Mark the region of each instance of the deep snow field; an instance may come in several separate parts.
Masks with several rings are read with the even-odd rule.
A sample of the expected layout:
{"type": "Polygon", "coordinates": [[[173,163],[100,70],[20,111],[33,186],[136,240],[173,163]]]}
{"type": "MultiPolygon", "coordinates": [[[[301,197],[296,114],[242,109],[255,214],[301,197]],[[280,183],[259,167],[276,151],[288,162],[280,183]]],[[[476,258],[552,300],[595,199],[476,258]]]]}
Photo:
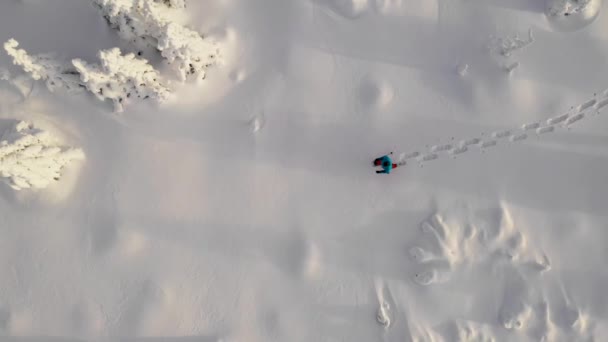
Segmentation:
{"type": "MultiPolygon", "coordinates": [[[[200,341],[204,342],[311,341],[601,341],[608,337],[608,33],[608,4],[593,0],[188,0],[186,10],[173,10],[172,20],[214,42],[219,54],[200,82],[181,79],[154,48],[143,55],[173,87],[167,101],[131,101],[118,113],[110,100],[100,101],[89,93],[50,92],[43,80],[34,80],[0,48],[0,283],[0,341],[200,341]],[[391,151],[404,164],[387,175],[376,175],[371,160],[391,151]]],[[[124,53],[139,51],[107,24],[93,0],[4,0],[0,2],[0,44],[12,38],[31,55],[51,53],[59,60],[79,59],[97,64],[99,51],[118,47],[124,53]]],[[[78,78],[94,91],[100,84],[78,78]]]]}

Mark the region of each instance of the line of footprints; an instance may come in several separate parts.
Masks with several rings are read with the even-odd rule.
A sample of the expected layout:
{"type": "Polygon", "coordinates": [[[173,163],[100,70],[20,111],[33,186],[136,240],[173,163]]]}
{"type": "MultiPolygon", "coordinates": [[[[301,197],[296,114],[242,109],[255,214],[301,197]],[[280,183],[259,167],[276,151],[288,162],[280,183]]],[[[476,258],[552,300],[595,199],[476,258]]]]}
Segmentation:
{"type": "Polygon", "coordinates": [[[401,153],[399,159],[399,165],[405,165],[407,160],[414,159],[422,166],[423,163],[435,160],[444,155],[455,157],[466,152],[475,147],[483,150],[489,148],[496,146],[500,140],[507,140],[511,142],[516,142],[525,140],[532,134],[541,135],[553,132],[559,127],[569,129],[571,125],[583,119],[592,112],[597,114],[608,105],[608,89],[603,92],[603,98],[598,100],[596,93],[593,98],[573,108],[569,112],[548,119],[544,121],[525,124],[518,128],[492,132],[490,137],[485,139],[477,138],[464,139],[454,144],[443,144],[431,146],[427,152],[421,152],[417,151],[408,153],[401,153]]]}

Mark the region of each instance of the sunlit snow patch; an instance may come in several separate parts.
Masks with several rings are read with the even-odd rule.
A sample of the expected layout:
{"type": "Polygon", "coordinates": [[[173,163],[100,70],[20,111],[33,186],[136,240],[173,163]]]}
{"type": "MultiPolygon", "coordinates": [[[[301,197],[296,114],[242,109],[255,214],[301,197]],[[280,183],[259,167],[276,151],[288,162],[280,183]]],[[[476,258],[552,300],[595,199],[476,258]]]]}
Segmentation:
{"type": "Polygon", "coordinates": [[[0,175],[8,180],[9,185],[16,190],[28,188],[44,188],[60,178],[62,169],[72,161],[84,159],[84,152],[79,149],[59,146],[57,140],[49,132],[38,129],[28,122],[21,121],[8,131],[4,133],[0,142],[0,175]]]}

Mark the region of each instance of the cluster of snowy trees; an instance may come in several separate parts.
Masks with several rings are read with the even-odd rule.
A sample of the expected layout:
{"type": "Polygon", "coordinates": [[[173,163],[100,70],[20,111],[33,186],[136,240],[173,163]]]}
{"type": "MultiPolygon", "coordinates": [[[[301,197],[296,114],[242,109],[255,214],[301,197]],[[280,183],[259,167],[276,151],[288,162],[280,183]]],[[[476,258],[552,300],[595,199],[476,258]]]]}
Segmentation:
{"type": "MultiPolygon", "coordinates": [[[[134,99],[154,99],[159,102],[166,100],[172,91],[169,82],[145,59],[132,53],[124,54],[117,48],[99,51],[99,64],[91,64],[79,59],[74,59],[70,62],[64,62],[49,54],[31,55],[19,47],[17,40],[11,39],[4,44],[5,51],[13,58],[14,64],[18,65],[35,80],[43,80],[51,91],[59,89],[71,92],[87,89],[102,101],[108,99],[113,102],[115,111],[123,111],[125,104],[134,99]]],[[[200,34],[171,20],[172,11],[183,10],[186,6],[185,0],[92,0],[111,27],[115,28],[122,38],[132,43],[135,49],[151,47],[158,51],[165,61],[175,69],[182,82],[192,78],[198,80],[204,79],[206,70],[216,62],[219,51],[215,43],[211,42],[200,34]]]]}
{"type": "MultiPolygon", "coordinates": [[[[130,42],[134,53],[123,53],[117,48],[98,51],[98,61],[93,63],[80,59],[62,60],[51,54],[34,55],[21,48],[17,40],[10,39],[4,43],[4,48],[15,64],[33,79],[43,81],[50,91],[62,91],[70,93],[88,91],[101,101],[111,100],[115,111],[123,111],[126,104],[137,99],[151,99],[162,102],[169,98],[172,91],[169,81],[142,56],[141,49],[157,51],[164,61],[174,69],[180,81],[205,79],[206,69],[215,64],[219,52],[216,44],[197,32],[175,22],[172,18],[186,7],[186,0],[90,0],[95,5],[111,27],[117,30],[120,37],[130,42]]],[[[9,185],[16,190],[27,188],[44,188],[60,177],[61,170],[72,161],[85,158],[81,149],[60,146],[59,141],[48,132],[36,128],[30,123],[21,121],[9,129],[0,139],[0,176],[9,180],[9,185]]],[[[0,81],[13,82],[12,77],[8,71],[1,71],[0,81]]]]}

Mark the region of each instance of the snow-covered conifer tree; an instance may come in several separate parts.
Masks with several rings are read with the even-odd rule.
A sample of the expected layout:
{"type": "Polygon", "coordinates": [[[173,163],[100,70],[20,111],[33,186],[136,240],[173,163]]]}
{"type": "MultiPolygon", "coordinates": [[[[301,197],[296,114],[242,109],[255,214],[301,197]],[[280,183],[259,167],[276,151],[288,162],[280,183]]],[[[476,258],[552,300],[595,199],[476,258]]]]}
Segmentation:
{"type": "Polygon", "coordinates": [[[181,0],[93,0],[101,10],[104,16],[111,26],[119,31],[119,35],[124,39],[130,41],[139,48],[150,46],[158,50],[168,63],[176,68],[181,79],[185,80],[189,77],[200,79],[205,79],[205,70],[216,62],[219,51],[215,43],[203,38],[201,34],[179,24],[172,22],[168,14],[170,10],[167,6],[178,8],[183,8],[186,4],[181,0]]]}
{"type": "Polygon", "coordinates": [[[73,60],[73,65],[80,75],[81,81],[87,89],[93,93],[99,100],[111,99],[116,111],[123,111],[123,105],[131,99],[144,99],[151,98],[161,102],[169,96],[171,90],[163,83],[160,74],[145,60],[137,58],[134,54],[122,55],[118,47],[108,50],[101,50],[98,55],[102,64],[89,64],[82,60],[78,59],[73,60]]]}
{"type": "Polygon", "coordinates": [[[21,121],[4,133],[0,142],[0,176],[7,178],[11,187],[16,190],[27,188],[45,188],[54,181],[59,180],[63,168],[73,161],[84,159],[84,152],[80,149],[60,146],[58,141],[49,132],[38,129],[28,122],[21,121]]]}

